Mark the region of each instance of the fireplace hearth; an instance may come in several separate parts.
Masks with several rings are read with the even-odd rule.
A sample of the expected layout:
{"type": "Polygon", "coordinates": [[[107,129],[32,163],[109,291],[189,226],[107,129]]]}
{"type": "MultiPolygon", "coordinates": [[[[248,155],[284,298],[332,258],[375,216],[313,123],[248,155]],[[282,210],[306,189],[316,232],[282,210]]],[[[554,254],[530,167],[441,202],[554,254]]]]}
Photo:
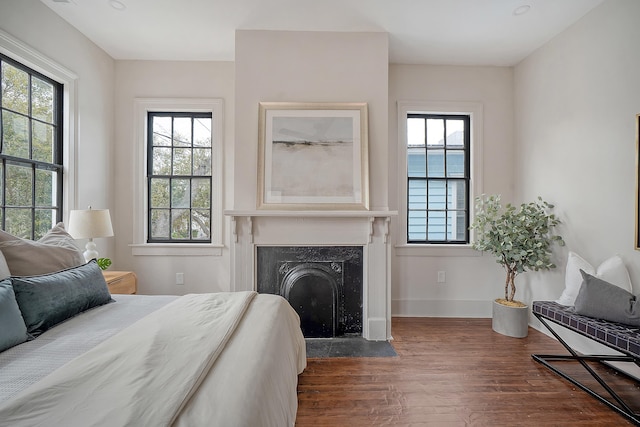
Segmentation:
{"type": "Polygon", "coordinates": [[[363,314],[362,298],[363,288],[363,247],[357,246],[257,246],[257,292],[281,295],[288,301],[300,316],[303,335],[308,338],[335,337],[350,335],[361,335],[363,314]]]}

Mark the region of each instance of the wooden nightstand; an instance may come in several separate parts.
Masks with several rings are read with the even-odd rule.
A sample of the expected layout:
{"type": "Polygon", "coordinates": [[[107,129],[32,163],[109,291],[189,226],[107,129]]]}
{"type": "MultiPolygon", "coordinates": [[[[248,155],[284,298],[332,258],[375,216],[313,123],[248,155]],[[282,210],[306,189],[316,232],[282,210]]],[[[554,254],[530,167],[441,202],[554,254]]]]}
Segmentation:
{"type": "Polygon", "coordinates": [[[136,294],[137,290],[137,278],[134,272],[120,271],[103,271],[104,277],[109,289],[110,294],[136,294]]]}

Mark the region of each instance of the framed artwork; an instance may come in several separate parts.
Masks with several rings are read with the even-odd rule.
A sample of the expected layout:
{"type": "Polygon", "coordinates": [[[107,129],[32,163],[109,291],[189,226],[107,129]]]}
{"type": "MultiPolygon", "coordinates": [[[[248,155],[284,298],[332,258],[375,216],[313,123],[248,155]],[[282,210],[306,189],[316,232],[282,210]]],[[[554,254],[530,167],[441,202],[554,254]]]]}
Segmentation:
{"type": "Polygon", "coordinates": [[[259,157],[258,180],[258,209],[313,210],[369,210],[368,195],[368,128],[366,103],[287,103],[261,102],[259,106],[259,157]]]}

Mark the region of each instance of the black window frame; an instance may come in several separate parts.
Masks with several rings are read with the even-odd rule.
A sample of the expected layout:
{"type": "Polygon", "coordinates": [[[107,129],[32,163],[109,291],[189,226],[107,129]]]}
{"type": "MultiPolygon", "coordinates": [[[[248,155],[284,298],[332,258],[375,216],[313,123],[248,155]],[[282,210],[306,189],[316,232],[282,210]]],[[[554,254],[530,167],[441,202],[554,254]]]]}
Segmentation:
{"type": "MultiPolygon", "coordinates": [[[[147,138],[146,142],[147,156],[146,174],[147,178],[147,231],[146,242],[149,244],[209,244],[213,242],[212,238],[213,228],[210,223],[213,219],[213,199],[210,200],[208,211],[210,224],[209,229],[209,239],[202,239],[184,238],[180,239],[171,237],[172,233],[170,222],[169,238],[152,238],[152,179],[156,178],[167,179],[199,179],[208,178],[209,182],[210,196],[213,191],[213,163],[211,166],[211,173],[208,175],[195,175],[153,174],[153,117],[188,117],[192,119],[199,118],[206,118],[210,119],[213,127],[213,112],[165,111],[147,111],[147,138]]],[[[190,200],[189,208],[177,208],[169,207],[170,215],[173,209],[188,209],[190,212],[195,209],[200,210],[204,210],[201,208],[193,208],[190,200]]],[[[171,146],[172,152],[176,148],[185,148],[181,146],[177,146],[172,143],[171,146]]],[[[171,200],[171,184],[169,187],[169,200],[171,200]]],[[[189,215],[189,229],[191,229],[191,215],[189,215]]],[[[214,141],[212,139],[211,154],[213,157],[213,145],[214,141]]],[[[193,143],[190,148],[193,152],[193,143]]],[[[193,163],[193,154],[191,157],[193,163]]]]}
{"type": "MultiPolygon", "coordinates": [[[[407,140],[407,181],[406,220],[407,225],[406,234],[407,244],[463,245],[470,243],[470,234],[469,230],[471,213],[470,204],[471,182],[471,114],[425,113],[407,113],[406,121],[413,118],[425,119],[425,177],[410,176],[409,169],[409,152],[410,148],[407,140]],[[444,135],[447,135],[446,126],[446,120],[462,120],[464,124],[464,130],[463,149],[448,147],[446,143],[442,146],[429,147],[426,140],[427,136],[427,119],[443,119],[445,124],[444,135]],[[464,209],[449,209],[445,200],[445,209],[429,209],[429,181],[438,182],[444,181],[446,190],[449,182],[463,182],[465,189],[464,209]],[[445,232],[445,239],[429,239],[429,211],[445,212],[445,230],[447,229],[448,215],[450,211],[465,211],[464,239],[448,239],[445,232]],[[426,181],[426,210],[419,210],[425,212],[425,233],[426,239],[410,239],[410,213],[420,209],[410,209],[410,189],[412,181],[426,181]],[[464,151],[464,176],[460,178],[447,177],[447,151],[464,151]],[[429,177],[428,150],[442,150],[444,158],[444,170],[442,176],[434,177],[429,177]]],[[[445,191],[446,198],[449,192],[445,191]]]]}
{"type": "Polygon", "coordinates": [[[53,122],[49,123],[37,118],[33,117],[32,106],[30,101],[28,114],[18,112],[5,107],[2,98],[2,91],[0,91],[0,158],[2,187],[0,201],[0,229],[6,230],[7,209],[31,209],[31,234],[27,236],[18,236],[34,240],[42,236],[36,234],[36,210],[47,209],[55,212],[55,221],[50,228],[56,223],[61,222],[63,217],[64,185],[64,167],[63,163],[64,155],[64,143],[63,139],[64,131],[63,123],[64,105],[64,85],[21,63],[5,55],[0,52],[0,65],[6,63],[28,74],[29,78],[29,101],[32,96],[32,80],[34,76],[52,85],[54,89],[53,122]],[[3,153],[4,140],[3,121],[5,111],[28,118],[29,157],[33,155],[33,121],[53,125],[53,163],[7,155],[3,153]],[[5,189],[7,165],[16,165],[30,168],[32,177],[32,202],[30,206],[7,206],[5,189]],[[52,205],[36,205],[36,173],[37,169],[55,172],[56,176],[56,197],[52,205]]]}

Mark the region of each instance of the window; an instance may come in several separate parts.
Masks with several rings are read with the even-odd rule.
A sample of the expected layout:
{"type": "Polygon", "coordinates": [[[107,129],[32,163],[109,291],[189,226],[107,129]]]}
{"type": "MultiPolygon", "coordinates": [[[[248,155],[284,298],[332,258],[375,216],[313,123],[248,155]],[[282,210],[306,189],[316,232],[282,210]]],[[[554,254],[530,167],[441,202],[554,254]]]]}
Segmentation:
{"type": "Polygon", "coordinates": [[[134,126],[137,132],[136,143],[132,152],[134,165],[134,206],[132,255],[148,256],[221,256],[223,247],[222,228],[222,185],[223,103],[222,99],[154,98],[137,98],[135,102],[134,126]]]}
{"type": "Polygon", "coordinates": [[[212,140],[211,135],[212,113],[148,112],[147,146],[149,151],[147,158],[148,164],[148,243],[191,242],[211,242],[211,204],[212,140]]]}
{"type": "Polygon", "coordinates": [[[473,220],[473,200],[476,195],[482,194],[483,169],[482,165],[483,105],[475,102],[441,101],[398,101],[398,209],[396,254],[400,256],[477,256],[478,252],[469,247],[473,237],[467,227],[473,220]]]}
{"type": "Polygon", "coordinates": [[[0,77],[1,81],[0,106],[0,227],[10,233],[25,238],[36,239],[42,236],[57,222],[62,221],[63,185],[63,85],[8,57],[0,54],[0,77]]]}
{"type": "Polygon", "coordinates": [[[407,243],[468,243],[469,208],[470,117],[465,115],[422,114],[408,114],[407,120],[407,243]]]}

